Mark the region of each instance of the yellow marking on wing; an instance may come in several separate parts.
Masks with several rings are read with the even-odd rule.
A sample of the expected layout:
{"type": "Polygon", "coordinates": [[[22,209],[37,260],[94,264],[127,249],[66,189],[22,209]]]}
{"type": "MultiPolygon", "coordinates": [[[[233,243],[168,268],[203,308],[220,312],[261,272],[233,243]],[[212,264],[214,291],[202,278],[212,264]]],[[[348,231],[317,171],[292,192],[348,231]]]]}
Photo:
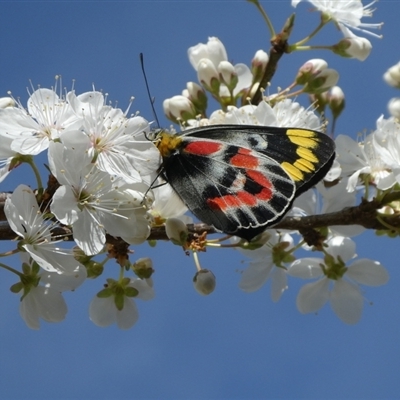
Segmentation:
{"type": "Polygon", "coordinates": [[[315,138],[315,132],[309,130],[297,129],[287,129],[286,133],[291,142],[302,147],[309,148],[314,148],[318,146],[318,139],[315,138]]]}
{"type": "Polygon", "coordinates": [[[294,165],[287,162],[282,162],[281,165],[289,175],[293,181],[299,181],[304,180],[304,175],[302,171],[294,165]]]}
{"type": "Polygon", "coordinates": [[[307,138],[314,138],[315,136],[315,132],[310,130],[304,129],[287,129],[287,135],[291,137],[292,136],[307,138]]]}
{"type": "Polygon", "coordinates": [[[295,161],[293,165],[300,170],[305,172],[308,173],[313,173],[315,170],[315,168],[313,164],[308,161],[304,159],[299,159],[295,161]]]}
{"type": "Polygon", "coordinates": [[[315,154],[310,150],[306,148],[300,147],[296,150],[297,155],[298,155],[303,159],[311,163],[318,163],[319,161],[319,160],[315,154]]]}

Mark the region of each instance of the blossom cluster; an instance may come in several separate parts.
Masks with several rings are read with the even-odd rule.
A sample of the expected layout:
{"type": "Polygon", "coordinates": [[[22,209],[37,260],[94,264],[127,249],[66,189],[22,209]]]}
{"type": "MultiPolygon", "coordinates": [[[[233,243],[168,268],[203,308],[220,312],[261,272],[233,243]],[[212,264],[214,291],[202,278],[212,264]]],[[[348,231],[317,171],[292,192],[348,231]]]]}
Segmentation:
{"type": "MultiPolygon", "coordinates": [[[[0,183],[21,163],[28,163],[33,169],[37,182],[37,191],[20,184],[7,199],[4,210],[8,223],[20,240],[14,253],[21,253],[21,272],[9,267],[20,279],[10,290],[21,295],[20,313],[29,327],[38,329],[41,319],[50,322],[60,322],[68,311],[61,292],[74,290],[88,278],[101,276],[108,259],[115,258],[121,267],[118,279],[107,278],[105,287],[96,294],[89,307],[90,318],[98,326],[107,326],[115,322],[122,329],[130,328],[139,317],[134,298],[148,300],[154,296],[151,260],[140,259],[133,263],[129,262],[127,247],[121,253],[110,244],[109,238],[121,238],[127,245],[138,245],[147,240],[153,226],[163,224],[172,243],[193,254],[197,270],[193,281],[197,291],[205,296],[213,292],[216,283],[214,273],[201,267],[197,253],[207,246],[225,246],[201,236],[188,235],[187,224],[191,219],[184,204],[160,174],[160,153],[150,138],[150,124],[143,118],[107,104],[106,96],[95,90],[80,94],[72,90],[62,95],[51,89],[40,88],[32,92],[25,107],[10,97],[0,99],[0,183]],[[45,189],[33,158],[44,152],[46,156],[53,184],[45,189]],[[55,240],[53,232],[58,227],[67,228],[76,246],[72,249],[59,247],[63,239],[55,240]],[[93,258],[106,253],[103,262],[93,258]]],[[[269,55],[263,50],[257,51],[250,65],[229,63],[225,46],[217,37],[211,37],[207,43],[188,48],[188,59],[197,73],[198,82],[188,82],[183,93],[163,101],[164,115],[183,129],[219,124],[255,125],[303,128],[322,131],[327,127],[320,114],[330,112],[334,123],[345,108],[344,93],[338,84],[339,74],[322,59],[312,59],[300,66],[291,83],[277,93],[269,94],[256,104],[252,103],[268,75],[269,55]],[[296,99],[304,93],[312,100],[312,106],[304,107],[296,99]],[[208,116],[209,95],[218,103],[218,108],[208,116]]],[[[329,301],[335,314],[346,323],[354,324],[360,320],[364,299],[359,285],[378,286],[385,284],[389,278],[387,271],[379,262],[363,258],[357,259],[353,237],[363,232],[363,227],[338,225],[318,230],[318,240],[310,244],[296,231],[269,229],[250,243],[232,237],[230,244],[251,259],[247,268],[242,271],[239,286],[244,292],[255,292],[270,279],[272,300],[277,302],[289,286],[288,278],[313,279],[298,292],[297,306],[300,313],[315,313],[329,301]],[[322,257],[298,257],[298,252],[322,252],[322,257]]],[[[297,198],[289,215],[297,217],[335,212],[356,205],[361,195],[366,202],[372,198],[383,199],[397,190],[400,180],[399,104],[392,100],[390,118],[378,117],[376,130],[357,141],[340,134],[336,139],[336,160],[322,183],[297,198]]],[[[321,24],[314,34],[329,22],[335,23],[344,37],[336,44],[328,48],[342,57],[366,60],[373,45],[366,39],[355,35],[354,31],[366,33],[366,29],[380,28],[381,24],[364,24],[361,17],[372,15],[371,8],[358,1],[335,2],[314,0],[310,1],[321,14],[321,24]]],[[[386,72],[384,79],[392,86],[400,87],[399,65],[386,72]]],[[[398,201],[389,201],[378,211],[384,216],[398,214],[398,201]]],[[[311,36],[289,46],[290,51],[302,50],[311,36]]],[[[301,0],[292,0],[294,8],[301,0]]],[[[389,225],[386,234],[394,234],[389,225]]]]}

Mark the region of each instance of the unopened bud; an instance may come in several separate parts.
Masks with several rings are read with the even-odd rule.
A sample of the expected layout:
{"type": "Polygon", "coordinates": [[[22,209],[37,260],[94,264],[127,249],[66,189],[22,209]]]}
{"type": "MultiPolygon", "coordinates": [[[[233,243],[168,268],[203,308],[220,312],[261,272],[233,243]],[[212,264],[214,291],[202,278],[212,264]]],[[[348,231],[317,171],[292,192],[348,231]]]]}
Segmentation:
{"type": "Polygon", "coordinates": [[[152,261],[150,258],[146,257],[145,258],[141,258],[136,261],[131,267],[133,271],[139,278],[144,279],[149,279],[152,275],[154,272],[152,261]]]}
{"type": "Polygon", "coordinates": [[[94,279],[100,276],[103,272],[104,268],[103,264],[93,260],[91,260],[87,262],[83,265],[86,267],[87,274],[87,278],[94,279]]]}
{"type": "Polygon", "coordinates": [[[325,69],[318,74],[318,76],[311,80],[304,86],[303,91],[306,93],[311,93],[316,94],[324,92],[328,90],[332,87],[335,86],[339,79],[339,75],[337,71],[333,69],[325,69]]]}
{"type": "Polygon", "coordinates": [[[304,85],[317,76],[324,70],[326,69],[328,65],[326,61],[322,59],[311,59],[301,66],[296,77],[295,82],[299,85],[304,85]]]}
{"type": "Polygon", "coordinates": [[[207,295],[211,294],[214,290],[216,285],[216,279],[214,274],[209,270],[205,269],[202,269],[196,273],[193,279],[194,286],[197,292],[202,295],[207,295]]]}
{"type": "Polygon", "coordinates": [[[165,224],[166,228],[166,234],[173,244],[181,246],[185,245],[188,237],[188,229],[185,223],[181,220],[177,218],[168,218],[165,224]]]}
{"type": "Polygon", "coordinates": [[[235,88],[238,82],[238,76],[233,65],[230,62],[226,61],[222,61],[218,66],[218,70],[220,79],[228,88],[231,92],[235,88]]]}
{"type": "Polygon", "coordinates": [[[383,76],[385,82],[391,86],[396,88],[400,88],[400,62],[395,65],[391,67],[387,70],[383,76]]]}
{"type": "Polygon", "coordinates": [[[255,55],[252,61],[252,65],[251,70],[253,77],[253,83],[257,83],[260,82],[264,74],[267,65],[269,60],[269,57],[267,53],[263,50],[258,50],[255,54],[255,55]]]}
{"type": "Polygon", "coordinates": [[[372,48],[372,44],[368,39],[354,35],[343,38],[340,42],[332,46],[332,51],[340,56],[350,58],[354,58],[363,61],[368,57],[370,53],[372,48]]]}
{"type": "Polygon", "coordinates": [[[186,97],[181,95],[177,95],[169,99],[164,100],[163,105],[163,109],[165,114],[167,118],[174,122],[186,121],[189,119],[194,119],[196,116],[196,110],[192,102],[186,97]]]}
{"type": "Polygon", "coordinates": [[[197,70],[199,82],[209,91],[217,96],[219,93],[219,89],[220,85],[219,74],[216,67],[211,60],[204,58],[199,61],[197,70]]]}
{"type": "Polygon", "coordinates": [[[190,47],[188,50],[188,57],[190,62],[195,70],[198,71],[198,67],[200,60],[204,59],[208,59],[215,65],[213,66],[218,66],[221,61],[225,61],[228,59],[226,50],[222,42],[218,38],[214,37],[209,37],[207,44],[200,43],[195,46],[190,47]]]}
{"type": "Polygon", "coordinates": [[[204,90],[201,86],[194,82],[188,82],[186,86],[187,88],[185,92],[190,101],[194,104],[195,107],[198,114],[204,114],[207,108],[207,105],[208,99],[204,90]]]}
{"type": "Polygon", "coordinates": [[[331,109],[333,117],[337,119],[345,107],[345,98],[344,93],[340,87],[339,86],[335,86],[331,88],[329,96],[329,108],[331,109]]]}
{"type": "Polygon", "coordinates": [[[393,98],[389,101],[388,106],[389,113],[398,120],[400,120],[400,98],[393,98]]]}

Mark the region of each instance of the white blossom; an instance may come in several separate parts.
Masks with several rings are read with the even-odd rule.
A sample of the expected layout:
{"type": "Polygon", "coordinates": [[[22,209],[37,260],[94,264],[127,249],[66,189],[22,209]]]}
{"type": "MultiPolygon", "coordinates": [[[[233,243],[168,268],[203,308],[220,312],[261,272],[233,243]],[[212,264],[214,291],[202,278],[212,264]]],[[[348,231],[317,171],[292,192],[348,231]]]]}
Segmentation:
{"type": "Polygon", "coordinates": [[[146,213],[142,204],[147,185],[141,184],[140,193],[122,186],[118,189],[118,181],[114,182],[110,175],[96,168],[90,163],[91,159],[85,149],[80,147],[68,148],[61,143],[51,142],[49,150],[49,162],[51,171],[61,185],[54,194],[51,206],[51,210],[61,223],[72,226],[74,239],[81,249],[88,255],[97,254],[104,248],[106,231],[113,234],[141,242],[146,239],[150,231],[146,213]]]}
{"type": "MultiPolygon", "coordinates": [[[[118,309],[115,303],[115,299],[113,295],[106,297],[99,297],[96,295],[92,300],[89,307],[89,315],[92,322],[101,327],[106,327],[116,323],[120,329],[129,329],[137,322],[139,315],[137,307],[133,298],[124,295],[122,309],[118,309]]],[[[136,279],[132,279],[128,285],[138,291],[138,295],[134,297],[144,300],[151,300],[154,296],[154,291],[151,285],[149,285],[148,280],[136,279]]]]}
{"type": "Polygon", "coordinates": [[[20,105],[17,107],[9,107],[4,109],[0,109],[0,135],[12,138],[11,149],[17,153],[35,155],[47,149],[50,141],[59,138],[61,131],[68,129],[79,129],[82,123],[81,119],[75,114],[69,104],[52,90],[43,88],[33,92],[28,101],[27,106],[27,111],[20,105]]]}
{"type": "Polygon", "coordinates": [[[389,278],[387,271],[379,262],[366,259],[358,259],[346,267],[346,263],[355,257],[355,243],[349,238],[337,236],[328,240],[325,250],[326,255],[324,259],[320,258],[305,258],[294,261],[288,271],[289,275],[304,279],[319,278],[318,280],[302,287],[297,297],[297,308],[302,313],[315,313],[329,301],[334,313],[343,321],[349,324],[356,324],[361,317],[364,299],[358,284],[362,284],[370,286],[380,286],[386,284],[389,278]]]}
{"type": "MultiPolygon", "coordinates": [[[[383,23],[365,23],[360,21],[364,17],[371,17],[374,11],[371,7],[377,0],[373,1],[364,7],[361,0],[348,0],[344,1],[330,0],[306,0],[312,3],[314,7],[328,18],[332,19],[340,28],[345,27],[366,33],[376,37],[381,37],[378,35],[373,33],[368,29],[380,29],[383,23]]],[[[303,0],[292,0],[291,5],[295,7],[303,0]]]]}
{"type": "Polygon", "coordinates": [[[4,209],[9,224],[12,230],[22,238],[20,245],[25,251],[29,253],[33,260],[37,262],[40,267],[49,272],[55,272],[59,274],[72,275],[76,275],[83,267],[73,256],[72,250],[64,249],[55,246],[59,241],[52,241],[51,232],[51,226],[44,220],[37,204],[35,196],[32,190],[27,185],[19,185],[14,191],[11,197],[7,198],[4,209]]]}
{"type": "Polygon", "coordinates": [[[287,283],[286,270],[284,266],[286,262],[293,261],[290,257],[290,251],[293,246],[293,238],[288,234],[282,234],[274,230],[268,230],[269,240],[261,247],[255,250],[248,250],[241,248],[237,249],[242,253],[253,260],[249,262],[249,266],[242,272],[239,288],[246,292],[253,292],[258,290],[266,283],[268,279],[271,279],[271,297],[274,302],[278,301],[283,293],[288,288],[287,283]],[[278,260],[282,261],[282,265],[276,266],[274,262],[278,260]]]}

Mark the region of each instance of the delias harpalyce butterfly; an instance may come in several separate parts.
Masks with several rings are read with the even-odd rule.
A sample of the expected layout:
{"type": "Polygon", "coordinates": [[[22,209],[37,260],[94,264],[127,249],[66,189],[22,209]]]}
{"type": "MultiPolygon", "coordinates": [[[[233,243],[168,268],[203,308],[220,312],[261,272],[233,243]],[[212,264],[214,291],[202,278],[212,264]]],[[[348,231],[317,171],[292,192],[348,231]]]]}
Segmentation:
{"type": "Polygon", "coordinates": [[[290,209],[294,199],[324,178],[333,163],[335,147],[333,140],[323,133],[307,129],[259,126],[255,125],[213,125],[187,130],[181,134],[171,134],[160,129],[156,135],[155,143],[162,157],[161,171],[162,175],[194,215],[203,222],[224,233],[250,240],[271,226],[279,222],[290,209]]]}

